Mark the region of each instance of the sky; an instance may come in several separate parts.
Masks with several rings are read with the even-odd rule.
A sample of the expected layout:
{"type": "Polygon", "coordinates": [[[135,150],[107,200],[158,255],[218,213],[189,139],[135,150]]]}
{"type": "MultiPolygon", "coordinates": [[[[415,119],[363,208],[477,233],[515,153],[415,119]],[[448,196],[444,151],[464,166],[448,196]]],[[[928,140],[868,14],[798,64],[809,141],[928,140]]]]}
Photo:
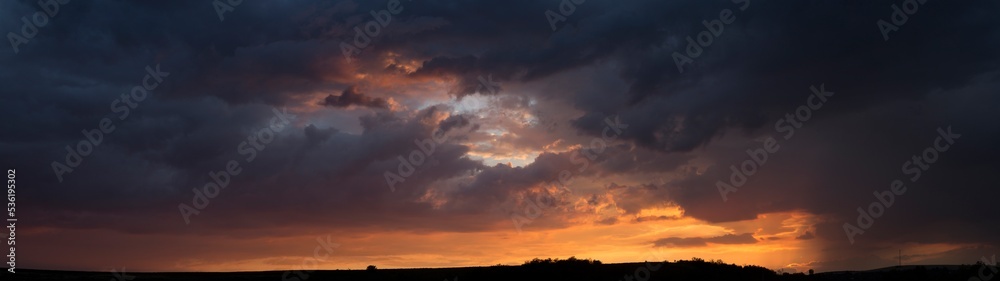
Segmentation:
{"type": "Polygon", "coordinates": [[[133,1],[0,1],[0,29],[7,37],[0,55],[0,163],[15,181],[17,268],[105,271],[221,271],[479,266],[522,263],[533,258],[593,258],[606,263],[703,258],[794,272],[874,269],[898,264],[970,264],[998,252],[1000,225],[997,220],[1000,99],[1000,21],[997,1],[616,1],[584,0],[435,1],[133,1]]]}

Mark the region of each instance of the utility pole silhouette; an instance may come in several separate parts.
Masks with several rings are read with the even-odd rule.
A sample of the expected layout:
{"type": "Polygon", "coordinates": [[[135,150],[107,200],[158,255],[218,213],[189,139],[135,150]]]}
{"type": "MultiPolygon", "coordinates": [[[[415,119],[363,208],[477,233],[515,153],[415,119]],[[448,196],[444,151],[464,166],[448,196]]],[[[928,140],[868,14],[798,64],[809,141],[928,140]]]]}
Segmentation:
{"type": "Polygon", "coordinates": [[[901,249],[899,249],[899,267],[901,267],[901,249]]]}

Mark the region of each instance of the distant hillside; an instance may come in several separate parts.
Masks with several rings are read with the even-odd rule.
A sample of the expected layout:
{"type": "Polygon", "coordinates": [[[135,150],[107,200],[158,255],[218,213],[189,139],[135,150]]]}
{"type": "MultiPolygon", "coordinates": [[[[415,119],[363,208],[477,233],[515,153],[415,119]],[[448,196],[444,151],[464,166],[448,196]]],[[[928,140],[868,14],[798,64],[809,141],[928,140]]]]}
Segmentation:
{"type": "MultiPolygon", "coordinates": [[[[868,271],[819,273],[814,275],[778,273],[762,267],[752,265],[742,266],[698,259],[667,262],[604,264],[599,261],[573,258],[565,260],[536,259],[519,266],[500,265],[485,267],[414,269],[327,270],[296,274],[283,271],[211,273],[128,273],[120,279],[108,272],[80,272],[19,269],[17,274],[4,273],[2,280],[81,280],[108,281],[209,280],[313,281],[338,280],[363,281],[387,280],[480,281],[541,280],[645,281],[668,280],[717,280],[721,281],[756,280],[892,280],[918,281],[925,280],[945,281],[949,280],[967,281],[976,276],[982,265],[942,266],[911,266],[899,268],[887,268],[868,271]]],[[[987,268],[986,273],[993,273],[987,268]]]]}

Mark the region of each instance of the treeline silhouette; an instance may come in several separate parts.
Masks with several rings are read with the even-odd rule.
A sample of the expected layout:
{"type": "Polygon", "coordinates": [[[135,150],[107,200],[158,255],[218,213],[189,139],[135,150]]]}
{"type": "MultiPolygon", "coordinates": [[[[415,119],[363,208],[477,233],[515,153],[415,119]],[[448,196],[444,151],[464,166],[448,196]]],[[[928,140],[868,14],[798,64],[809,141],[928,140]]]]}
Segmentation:
{"type": "MultiPolygon", "coordinates": [[[[553,267],[585,267],[599,265],[603,264],[600,260],[582,259],[578,259],[574,256],[564,260],[547,258],[549,259],[544,259],[537,258],[527,261],[522,264],[522,267],[532,268],[553,267]]],[[[496,265],[499,266],[504,266],[502,265],[496,265]]]]}
{"type": "MultiPolygon", "coordinates": [[[[362,270],[321,270],[290,274],[286,271],[212,273],[128,273],[127,277],[134,277],[133,281],[180,280],[242,280],[299,281],[354,280],[362,281],[391,280],[477,281],[542,280],[652,281],[665,280],[717,280],[721,281],[816,280],[895,280],[918,281],[929,280],[942,281],[953,280],[960,281],[977,280],[981,270],[993,277],[998,267],[980,263],[972,265],[926,267],[922,266],[896,267],[864,271],[818,273],[814,274],[777,272],[760,266],[728,264],[720,260],[705,260],[698,258],[687,260],[606,264],[598,260],[570,258],[566,259],[536,258],[519,265],[499,265],[478,267],[448,268],[380,269],[373,264],[362,270]]],[[[110,272],[80,272],[19,269],[17,274],[4,273],[1,280],[105,280],[114,279],[110,272]]]]}

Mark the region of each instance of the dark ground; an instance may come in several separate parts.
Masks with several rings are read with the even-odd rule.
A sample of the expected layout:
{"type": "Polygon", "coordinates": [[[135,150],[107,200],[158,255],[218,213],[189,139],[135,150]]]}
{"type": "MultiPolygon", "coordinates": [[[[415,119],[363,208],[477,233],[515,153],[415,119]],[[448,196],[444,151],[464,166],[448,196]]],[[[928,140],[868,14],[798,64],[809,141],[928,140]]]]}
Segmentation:
{"type": "MultiPolygon", "coordinates": [[[[692,261],[682,261],[662,263],[642,263],[602,264],[585,260],[549,262],[542,260],[518,266],[503,266],[424,269],[331,270],[324,270],[297,274],[284,271],[211,273],[128,273],[116,276],[109,272],[81,272],[20,269],[14,274],[3,271],[2,280],[99,280],[103,281],[206,280],[227,280],[310,281],[343,280],[359,281],[372,280],[445,280],[449,281],[524,280],[590,280],[613,281],[682,280],[717,280],[721,281],[738,280],[905,280],[909,281],[930,280],[953,280],[960,281],[977,280],[981,265],[971,265],[940,267],[913,266],[900,268],[890,268],[866,271],[818,273],[814,275],[800,274],[779,274],[766,268],[755,266],[740,266],[718,262],[692,261]]],[[[994,274],[995,267],[987,267],[984,271],[989,277],[994,274]]]]}

